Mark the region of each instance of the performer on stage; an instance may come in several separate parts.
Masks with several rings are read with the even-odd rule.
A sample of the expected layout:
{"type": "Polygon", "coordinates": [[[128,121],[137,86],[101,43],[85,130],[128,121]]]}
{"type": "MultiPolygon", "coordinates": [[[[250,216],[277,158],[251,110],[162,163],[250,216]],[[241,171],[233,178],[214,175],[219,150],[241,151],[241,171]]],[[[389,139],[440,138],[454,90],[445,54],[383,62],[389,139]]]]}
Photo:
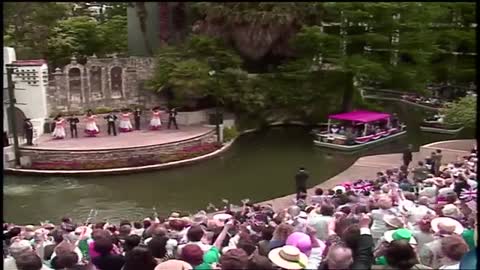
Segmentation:
{"type": "Polygon", "coordinates": [[[98,127],[96,123],[96,120],[97,116],[93,114],[93,112],[92,110],[88,110],[87,112],[86,119],[85,133],[90,137],[96,137],[96,135],[100,132],[98,127]]]}
{"type": "Polygon", "coordinates": [[[114,136],[118,136],[117,135],[115,124],[116,119],[117,121],[117,116],[112,113],[114,112],[111,112],[106,116],[103,118],[107,120],[108,130],[108,135],[111,135],[112,131],[114,136]]]}
{"type": "Polygon", "coordinates": [[[66,135],[65,128],[65,120],[60,114],[54,119],[55,123],[55,128],[52,134],[53,138],[56,139],[64,139],[66,135]]]}
{"type": "Polygon", "coordinates": [[[176,108],[173,108],[169,110],[169,120],[167,129],[168,128],[169,130],[172,123],[174,124],[176,129],[178,129],[178,126],[176,120],[177,111],[176,108]]]}
{"type": "Polygon", "coordinates": [[[121,118],[119,126],[120,132],[129,132],[133,131],[133,128],[131,123],[130,118],[131,113],[127,110],[124,110],[122,114],[121,113],[121,118]]]}
{"type": "Polygon", "coordinates": [[[75,114],[72,114],[70,118],[67,119],[68,123],[69,121],[70,126],[71,138],[78,138],[77,125],[80,122],[78,118],[73,115],[75,114]]]}
{"type": "Polygon", "coordinates": [[[136,130],[140,130],[141,118],[142,111],[137,107],[135,110],[134,114],[135,128],[136,130]]]}
{"type": "Polygon", "coordinates": [[[27,145],[32,146],[33,144],[33,125],[30,120],[30,118],[26,118],[25,121],[24,126],[26,139],[27,141],[27,145]]]}
{"type": "Polygon", "coordinates": [[[161,125],[161,117],[160,119],[161,112],[160,112],[158,107],[154,107],[152,111],[152,118],[150,122],[150,126],[151,130],[156,130],[160,129],[161,125]]]}

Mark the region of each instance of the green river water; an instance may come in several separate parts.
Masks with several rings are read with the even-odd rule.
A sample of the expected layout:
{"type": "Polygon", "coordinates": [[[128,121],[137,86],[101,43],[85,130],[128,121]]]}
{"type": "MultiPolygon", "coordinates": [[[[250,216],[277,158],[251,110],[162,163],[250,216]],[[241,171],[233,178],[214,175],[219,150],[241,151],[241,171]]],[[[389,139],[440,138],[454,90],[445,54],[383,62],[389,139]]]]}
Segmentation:
{"type": "Polygon", "coordinates": [[[386,110],[399,112],[400,118],[407,123],[408,134],[392,142],[365,151],[352,154],[346,154],[324,150],[313,145],[313,137],[309,133],[310,129],[302,127],[277,127],[241,136],[227,152],[218,157],[188,166],[167,170],[126,175],[81,177],[43,177],[6,175],[4,179],[4,221],[21,224],[36,223],[42,220],[58,221],[62,216],[69,216],[75,219],[85,219],[92,208],[97,209],[99,218],[115,221],[125,218],[132,219],[140,219],[152,213],[154,205],[161,216],[174,210],[189,214],[206,207],[209,202],[220,206],[222,197],[228,199],[235,204],[240,204],[240,199],[249,198],[253,201],[262,201],[293,193],[294,189],[293,177],[299,167],[304,165],[310,173],[309,186],[313,186],[334,176],[347,168],[360,156],[385,153],[400,152],[409,142],[416,147],[430,142],[469,137],[462,134],[453,136],[419,132],[418,125],[423,116],[423,111],[401,105],[391,106],[386,110]]]}

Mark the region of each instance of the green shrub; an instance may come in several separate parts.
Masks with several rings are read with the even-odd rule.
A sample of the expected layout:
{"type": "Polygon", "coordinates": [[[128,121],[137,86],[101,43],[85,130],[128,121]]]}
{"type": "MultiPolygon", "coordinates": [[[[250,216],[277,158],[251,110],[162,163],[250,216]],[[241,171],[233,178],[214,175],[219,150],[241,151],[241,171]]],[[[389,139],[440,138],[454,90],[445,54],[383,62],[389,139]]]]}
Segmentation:
{"type": "Polygon", "coordinates": [[[229,127],[231,128],[225,127],[223,130],[223,141],[226,142],[230,141],[238,136],[239,134],[235,126],[229,127]]]}

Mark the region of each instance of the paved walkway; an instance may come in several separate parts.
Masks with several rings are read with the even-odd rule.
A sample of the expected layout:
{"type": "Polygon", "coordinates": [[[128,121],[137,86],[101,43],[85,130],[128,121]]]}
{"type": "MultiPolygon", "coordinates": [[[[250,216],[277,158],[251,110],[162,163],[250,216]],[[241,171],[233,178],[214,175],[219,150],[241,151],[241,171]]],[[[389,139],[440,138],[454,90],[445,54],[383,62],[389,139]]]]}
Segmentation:
{"type": "MultiPolygon", "coordinates": [[[[101,133],[96,137],[86,137],[82,129],[78,129],[79,137],[73,139],[69,137],[61,140],[56,140],[52,139],[51,134],[45,134],[38,138],[35,146],[22,146],[22,148],[31,149],[66,150],[93,150],[110,149],[136,147],[169,143],[190,139],[202,135],[209,131],[213,130],[213,128],[200,125],[193,126],[179,126],[179,130],[173,129],[168,130],[163,126],[161,130],[151,131],[146,129],[138,131],[134,131],[125,133],[117,133],[117,136],[109,136],[106,132],[106,127],[100,127],[101,133]]],[[[69,135],[69,129],[67,135],[69,135]]]]}
{"type": "MultiPolygon", "coordinates": [[[[341,173],[331,178],[326,181],[307,190],[308,196],[313,196],[316,188],[329,189],[334,187],[346,181],[350,181],[360,179],[370,179],[374,178],[377,172],[399,167],[402,163],[402,154],[398,153],[396,154],[389,154],[369,156],[361,157],[350,167],[341,173]]],[[[447,141],[429,144],[421,147],[438,148],[446,150],[451,149],[462,149],[462,152],[468,153],[472,147],[476,144],[475,140],[456,140],[454,141],[447,141]]],[[[286,196],[262,202],[259,204],[271,204],[276,211],[284,209],[292,204],[296,194],[291,194],[286,196]]],[[[420,151],[413,153],[413,161],[411,162],[410,167],[415,166],[417,162],[426,157],[420,155],[420,151]]],[[[446,155],[443,161],[446,162],[451,162],[446,155]]]]}

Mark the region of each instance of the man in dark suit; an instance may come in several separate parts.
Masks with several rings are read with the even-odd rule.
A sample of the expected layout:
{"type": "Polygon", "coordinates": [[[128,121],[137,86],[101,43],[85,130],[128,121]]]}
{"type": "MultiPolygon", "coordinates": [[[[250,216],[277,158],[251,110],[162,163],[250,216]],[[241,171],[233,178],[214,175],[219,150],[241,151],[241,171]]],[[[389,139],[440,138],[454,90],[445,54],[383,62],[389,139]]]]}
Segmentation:
{"type": "Polygon", "coordinates": [[[412,160],[413,159],[412,154],[412,148],[413,148],[411,144],[409,144],[407,149],[403,152],[403,158],[402,156],[403,161],[403,165],[407,167],[408,169],[408,166],[412,160]]]}
{"type": "Polygon", "coordinates": [[[27,138],[27,145],[32,146],[33,144],[33,125],[30,120],[30,118],[26,118],[25,121],[24,125],[26,140],[27,138]]]}
{"type": "Polygon", "coordinates": [[[168,128],[169,130],[172,123],[174,124],[176,129],[178,129],[178,126],[176,120],[177,111],[176,108],[173,108],[169,110],[169,120],[167,129],[168,128]]]}
{"type": "Polygon", "coordinates": [[[115,124],[116,119],[117,121],[117,116],[111,112],[106,116],[103,118],[107,120],[108,130],[108,135],[111,135],[112,131],[114,136],[117,136],[115,124]]]}
{"type": "Polygon", "coordinates": [[[79,119],[72,114],[70,118],[67,119],[68,123],[69,121],[70,127],[71,137],[74,138],[78,138],[77,125],[80,122],[79,119]]]}
{"type": "Polygon", "coordinates": [[[142,111],[137,107],[134,112],[134,116],[135,128],[136,130],[140,130],[141,118],[142,111]]]}
{"type": "Polygon", "coordinates": [[[307,188],[306,190],[307,185],[307,181],[309,177],[309,175],[307,171],[302,167],[301,167],[295,176],[297,199],[297,201],[300,197],[301,193],[307,193],[307,188]]]}

